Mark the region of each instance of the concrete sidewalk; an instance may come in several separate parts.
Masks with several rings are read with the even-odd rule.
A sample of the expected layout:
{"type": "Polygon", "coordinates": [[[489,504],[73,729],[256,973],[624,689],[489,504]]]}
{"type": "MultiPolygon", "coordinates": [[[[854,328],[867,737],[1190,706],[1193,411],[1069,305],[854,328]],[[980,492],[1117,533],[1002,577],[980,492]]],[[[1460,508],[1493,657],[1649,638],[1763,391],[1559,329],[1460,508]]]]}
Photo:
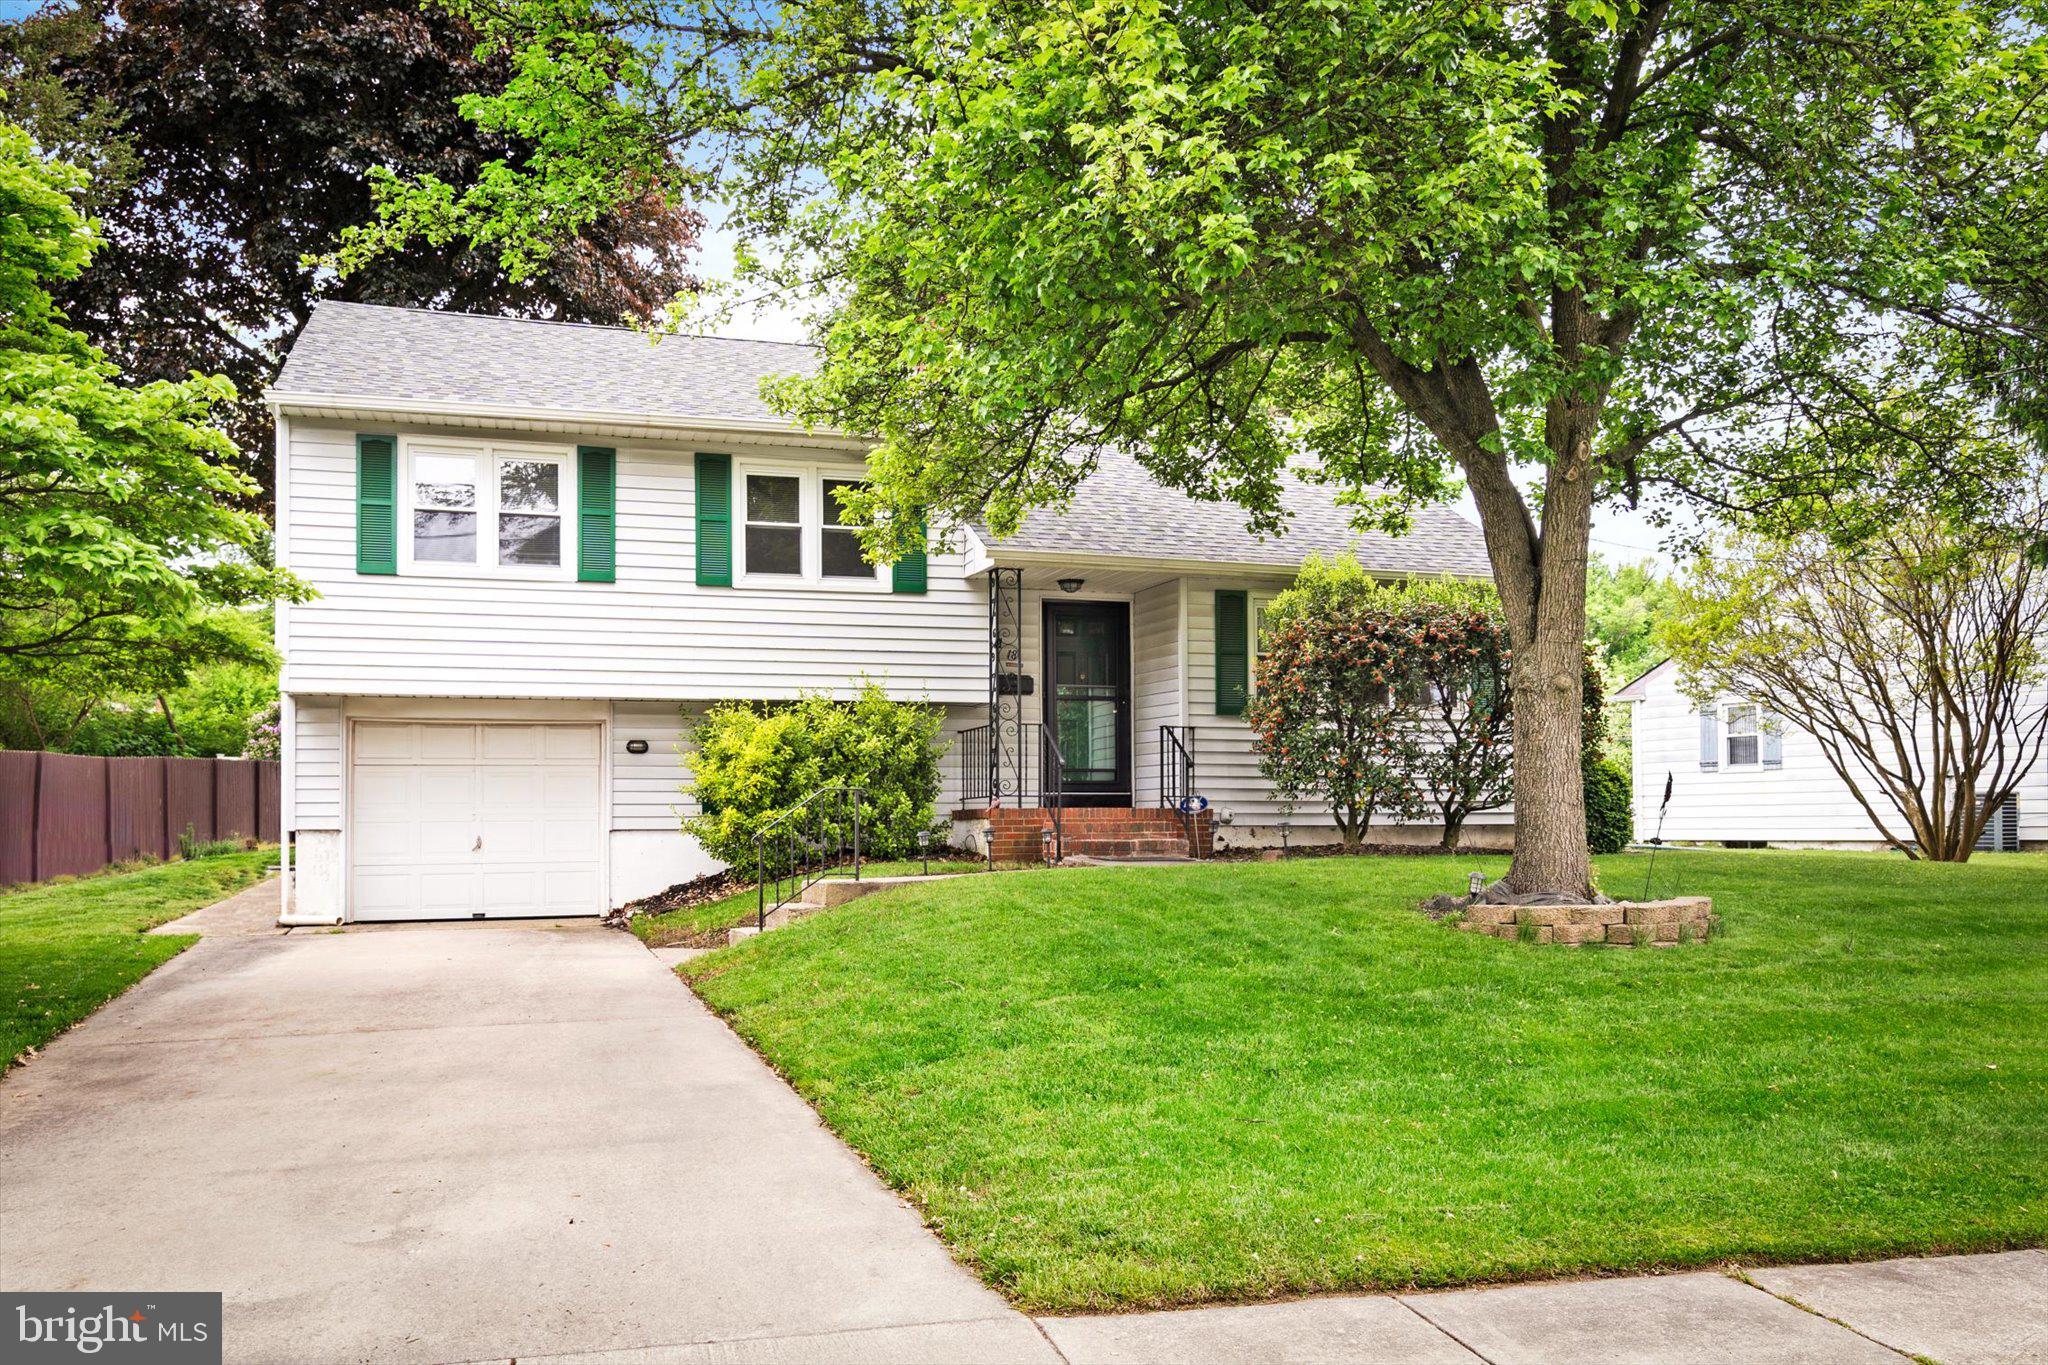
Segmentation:
{"type": "Polygon", "coordinates": [[[1260,1365],[1376,1361],[1510,1365],[1717,1365],[1851,1365],[1931,1359],[1946,1365],[2027,1365],[2048,1360],[2048,1253],[2029,1251],[1904,1261],[1533,1284],[1426,1294],[1319,1298],[1279,1304],[1137,1315],[1040,1319],[1040,1325],[1070,1365],[1148,1365],[1153,1362],[1246,1362],[1260,1365]]]}

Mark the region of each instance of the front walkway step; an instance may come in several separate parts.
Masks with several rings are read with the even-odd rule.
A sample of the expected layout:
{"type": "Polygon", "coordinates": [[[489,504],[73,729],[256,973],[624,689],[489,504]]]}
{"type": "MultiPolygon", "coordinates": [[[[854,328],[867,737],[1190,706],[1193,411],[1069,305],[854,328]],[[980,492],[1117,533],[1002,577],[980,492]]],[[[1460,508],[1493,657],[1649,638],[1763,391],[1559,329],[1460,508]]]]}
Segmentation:
{"type": "Polygon", "coordinates": [[[918,875],[853,878],[829,878],[806,888],[801,899],[787,903],[767,912],[764,925],[745,924],[728,929],[728,945],[767,929],[772,930],[819,911],[840,906],[869,895],[896,887],[954,879],[961,876],[978,874],[942,873],[928,876],[918,875]]]}

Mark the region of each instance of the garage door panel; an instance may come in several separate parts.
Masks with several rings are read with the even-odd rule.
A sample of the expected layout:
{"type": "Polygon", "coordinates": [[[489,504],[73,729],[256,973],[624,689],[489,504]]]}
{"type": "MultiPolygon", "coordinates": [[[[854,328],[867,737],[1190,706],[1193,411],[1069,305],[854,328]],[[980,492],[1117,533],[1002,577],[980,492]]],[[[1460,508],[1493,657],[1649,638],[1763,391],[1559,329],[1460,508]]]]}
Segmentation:
{"type": "Polygon", "coordinates": [[[541,803],[551,812],[588,809],[599,800],[600,784],[596,770],[582,771],[566,768],[550,768],[541,771],[541,803]]]}
{"type": "Polygon", "coordinates": [[[355,751],[358,762],[394,759],[404,760],[417,757],[417,726],[394,724],[375,724],[359,723],[355,730],[355,751]]]}
{"type": "Polygon", "coordinates": [[[574,762],[595,765],[599,752],[598,730],[590,727],[575,728],[558,726],[546,728],[543,735],[543,757],[551,762],[574,762]]]}
{"type": "Polygon", "coordinates": [[[528,725],[495,725],[482,728],[481,756],[492,761],[538,759],[542,753],[541,727],[528,725]]]}
{"type": "Polygon", "coordinates": [[[450,760],[473,761],[477,752],[477,737],[480,727],[469,725],[423,725],[415,727],[418,733],[417,756],[425,760],[450,760]]]}
{"type": "Polygon", "coordinates": [[[465,812],[471,808],[480,784],[478,770],[472,766],[436,766],[415,767],[402,770],[413,780],[417,789],[414,799],[417,809],[428,812],[456,806],[465,812]]]}
{"type": "Polygon", "coordinates": [[[574,907],[591,904],[598,893],[596,869],[579,869],[554,867],[544,875],[546,913],[567,914],[577,913],[574,907]]]}
{"type": "Polygon", "coordinates": [[[479,796],[479,809],[487,814],[507,812],[535,812],[543,805],[544,779],[541,770],[522,767],[489,768],[479,796]]]}
{"type": "Polygon", "coordinates": [[[352,913],[358,919],[398,919],[586,915],[601,912],[602,747],[596,725],[515,724],[357,723],[351,784],[352,913]]]}
{"type": "Polygon", "coordinates": [[[568,862],[595,864],[599,851],[595,829],[573,828],[557,824],[551,824],[545,827],[539,846],[544,857],[551,863],[568,862]]]}

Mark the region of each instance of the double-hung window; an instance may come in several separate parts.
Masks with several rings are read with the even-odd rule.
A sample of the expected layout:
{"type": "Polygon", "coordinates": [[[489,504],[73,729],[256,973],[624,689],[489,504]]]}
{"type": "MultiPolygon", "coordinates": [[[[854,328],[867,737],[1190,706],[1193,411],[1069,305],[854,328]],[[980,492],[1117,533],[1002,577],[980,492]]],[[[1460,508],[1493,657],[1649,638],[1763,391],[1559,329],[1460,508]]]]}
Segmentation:
{"type": "Polygon", "coordinates": [[[747,574],[799,578],[804,576],[803,531],[803,478],[796,474],[748,473],[745,482],[745,565],[747,574]]]}
{"type": "Polygon", "coordinates": [[[573,571],[572,454],[555,448],[432,440],[407,442],[403,483],[409,514],[403,522],[402,567],[430,572],[468,569],[547,577],[573,571]]]}
{"type": "Polygon", "coordinates": [[[1761,740],[1760,709],[1757,705],[1748,703],[1729,704],[1725,712],[1726,742],[1726,761],[1728,768],[1758,766],[1761,761],[1760,744],[1761,740]]]}
{"type": "Polygon", "coordinates": [[[820,564],[822,576],[828,579],[854,579],[875,580],[878,567],[865,558],[858,528],[845,524],[837,494],[839,490],[856,490],[862,486],[859,480],[826,477],[821,480],[820,564]]]}
{"type": "Polygon", "coordinates": [[[845,520],[838,492],[861,487],[862,480],[839,473],[834,467],[778,463],[750,466],[742,463],[737,472],[745,521],[740,538],[740,578],[761,585],[815,583],[834,587],[881,586],[880,569],[865,558],[858,528],[845,520]]]}

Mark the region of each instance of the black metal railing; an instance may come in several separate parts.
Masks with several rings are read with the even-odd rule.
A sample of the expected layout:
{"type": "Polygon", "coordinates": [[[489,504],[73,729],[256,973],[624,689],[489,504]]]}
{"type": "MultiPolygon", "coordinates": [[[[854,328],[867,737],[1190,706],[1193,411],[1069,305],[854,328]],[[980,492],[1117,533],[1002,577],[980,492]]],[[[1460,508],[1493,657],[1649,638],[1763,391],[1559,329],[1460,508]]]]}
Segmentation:
{"type": "Polygon", "coordinates": [[[995,722],[960,732],[959,749],[962,756],[962,805],[970,810],[1005,805],[1020,808],[1047,805],[1049,792],[1064,796],[1064,762],[1056,774],[1043,762],[1046,751],[1060,752],[1051,727],[1037,722],[1003,722],[999,736],[995,722]],[[1004,742],[1014,739],[1014,753],[1004,742]],[[1030,761],[1033,754],[1040,756],[1037,763],[1030,761]]]}
{"type": "Polygon", "coordinates": [[[1162,806],[1179,813],[1192,857],[1197,855],[1196,833],[1199,816],[1187,799],[1195,795],[1195,766],[1192,751],[1194,743],[1194,726],[1160,726],[1159,759],[1159,786],[1162,806]]]}
{"type": "Polygon", "coordinates": [[[1052,863],[1063,860],[1063,822],[1065,761],[1051,725],[1039,725],[1039,805],[1051,812],[1053,842],[1052,863]]]}
{"type": "Polygon", "coordinates": [[[861,873],[861,831],[862,789],[846,783],[817,789],[774,818],[754,836],[757,889],[757,927],[765,929],[766,915],[792,902],[832,871],[850,863],[855,882],[861,873]]]}

